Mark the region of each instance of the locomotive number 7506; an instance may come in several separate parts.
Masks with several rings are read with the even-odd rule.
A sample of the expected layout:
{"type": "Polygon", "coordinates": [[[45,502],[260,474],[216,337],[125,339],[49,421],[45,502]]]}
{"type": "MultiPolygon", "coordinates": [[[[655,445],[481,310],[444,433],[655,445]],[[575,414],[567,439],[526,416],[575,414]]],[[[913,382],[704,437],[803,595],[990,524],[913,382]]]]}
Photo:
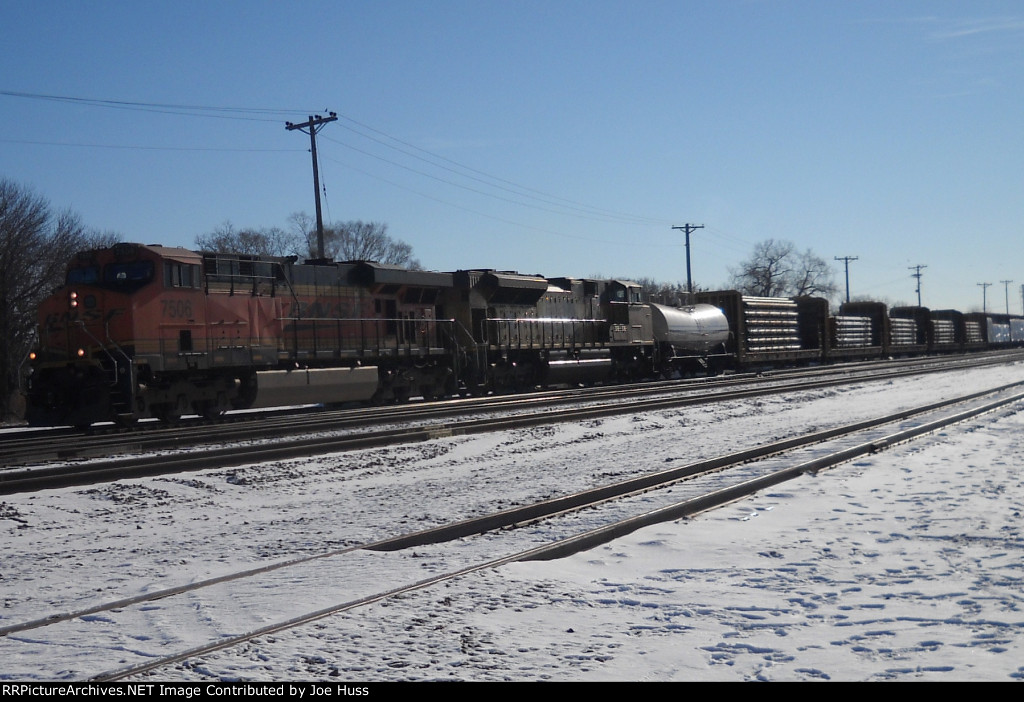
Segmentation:
{"type": "Polygon", "coordinates": [[[192,318],[192,308],[190,300],[169,300],[165,299],[161,300],[162,308],[162,316],[166,318],[177,319],[187,319],[192,318]]]}

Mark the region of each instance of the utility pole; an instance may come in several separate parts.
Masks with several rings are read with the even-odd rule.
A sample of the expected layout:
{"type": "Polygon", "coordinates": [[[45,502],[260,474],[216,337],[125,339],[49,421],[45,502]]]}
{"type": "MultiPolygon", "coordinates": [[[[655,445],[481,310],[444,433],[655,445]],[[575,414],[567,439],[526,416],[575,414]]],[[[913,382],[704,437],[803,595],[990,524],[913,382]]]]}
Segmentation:
{"type": "Polygon", "coordinates": [[[849,272],[849,263],[852,261],[857,261],[859,257],[853,256],[845,256],[843,257],[834,257],[834,260],[839,261],[843,261],[845,266],[845,276],[846,298],[846,302],[849,303],[850,299],[849,272]]]}
{"type": "Polygon", "coordinates": [[[693,292],[691,272],[690,245],[690,233],[698,229],[703,229],[705,225],[693,225],[688,223],[682,226],[673,226],[672,230],[681,230],[685,232],[686,257],[687,279],[687,290],[688,294],[687,299],[688,304],[693,304],[693,292]]]}
{"type": "Polygon", "coordinates": [[[1004,284],[1005,302],[1005,309],[1007,316],[1009,313],[1008,292],[1008,288],[1009,284],[1013,282],[1012,280],[1002,280],[1001,283],[1004,284]]]}
{"type": "Polygon", "coordinates": [[[987,288],[993,284],[991,283],[977,283],[977,285],[983,288],[983,313],[987,313],[987,288]]]}
{"type": "Polygon", "coordinates": [[[927,265],[923,265],[919,264],[919,265],[908,267],[909,270],[915,270],[915,273],[911,277],[917,278],[917,285],[916,290],[918,301],[918,307],[921,307],[921,276],[922,278],[921,270],[927,267],[927,265]]]}
{"type": "Polygon", "coordinates": [[[317,152],[315,136],[325,124],[337,120],[336,112],[329,112],[329,116],[325,117],[310,115],[306,123],[296,124],[286,121],[286,130],[298,130],[310,135],[313,173],[317,230],[317,257],[321,259],[325,258],[324,249],[324,236],[321,207],[317,152]]]}

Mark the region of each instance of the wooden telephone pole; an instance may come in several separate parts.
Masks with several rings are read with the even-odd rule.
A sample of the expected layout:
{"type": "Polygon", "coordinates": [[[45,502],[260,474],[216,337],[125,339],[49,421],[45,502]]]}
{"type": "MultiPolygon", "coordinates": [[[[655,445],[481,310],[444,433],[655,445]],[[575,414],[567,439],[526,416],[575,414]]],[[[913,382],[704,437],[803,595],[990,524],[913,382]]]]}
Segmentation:
{"type": "Polygon", "coordinates": [[[325,258],[324,249],[324,236],[321,207],[317,152],[316,147],[316,135],[325,124],[337,120],[336,112],[329,112],[329,117],[322,117],[318,115],[311,115],[305,123],[296,124],[286,121],[286,130],[298,130],[310,135],[313,172],[317,233],[317,256],[320,260],[325,258]]]}
{"type": "Polygon", "coordinates": [[[673,226],[672,230],[683,230],[685,233],[686,257],[687,281],[687,290],[688,294],[687,299],[687,304],[693,304],[693,292],[691,272],[690,245],[690,233],[698,229],[704,228],[704,225],[693,225],[688,223],[681,226],[673,226]]]}

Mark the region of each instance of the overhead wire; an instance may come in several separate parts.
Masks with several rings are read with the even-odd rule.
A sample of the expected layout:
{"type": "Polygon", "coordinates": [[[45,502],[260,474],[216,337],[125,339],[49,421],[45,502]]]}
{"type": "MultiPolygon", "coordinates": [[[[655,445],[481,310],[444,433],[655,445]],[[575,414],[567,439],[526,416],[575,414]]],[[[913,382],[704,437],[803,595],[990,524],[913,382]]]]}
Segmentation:
{"type": "Polygon", "coordinates": [[[655,247],[655,245],[637,245],[635,241],[615,240],[602,240],[570,234],[507,219],[460,205],[414,189],[370,172],[351,164],[329,156],[324,156],[318,151],[318,156],[327,160],[336,163],[370,178],[386,183],[391,186],[441,204],[488,219],[545,234],[561,237],[614,246],[627,246],[631,248],[640,248],[655,247]]]}
{"type": "Polygon", "coordinates": [[[321,135],[321,138],[375,159],[423,177],[428,178],[461,189],[501,201],[520,206],[556,214],[574,216],[595,221],[608,222],[609,218],[596,215],[589,215],[582,212],[566,212],[525,202],[519,201],[500,195],[442,178],[424,171],[407,166],[398,162],[381,156],[330,137],[321,135]]]}
{"type": "MultiPolygon", "coordinates": [[[[527,200],[517,200],[475,188],[419,170],[325,135],[321,138],[421,176],[455,187],[520,206],[556,214],[580,217],[594,221],[669,226],[670,220],[629,214],[597,207],[555,195],[493,175],[414,145],[345,115],[337,115],[346,122],[339,124],[353,133],[387,148],[458,176],[527,200]],[[533,204],[530,200],[544,204],[533,204]]],[[[309,110],[220,106],[117,100],[0,90],[0,96],[78,104],[95,107],[144,111],[177,115],[274,122],[279,119],[255,115],[274,115],[289,116],[309,110]]],[[[15,143],[119,149],[201,151],[251,151],[256,152],[290,151],[294,149],[243,149],[188,147],[155,147],[124,145],[90,144],[3,139],[8,143],[15,143]]]]}
{"type": "Polygon", "coordinates": [[[163,146],[127,145],[91,143],[12,139],[0,138],[0,143],[87,148],[126,150],[175,151],[196,152],[244,152],[263,153],[288,152],[292,153],[305,151],[303,149],[293,148],[248,148],[226,147],[185,147],[163,146]]]}
{"type": "Polygon", "coordinates": [[[268,117],[262,118],[241,116],[264,114],[292,115],[307,110],[286,110],[270,108],[248,108],[220,106],[187,105],[167,103],[115,100],[0,90],[0,96],[58,102],[108,108],[191,116],[200,116],[218,118],[273,122],[279,119],[268,117]]]}
{"type": "Polygon", "coordinates": [[[399,148],[373,136],[359,131],[343,123],[339,125],[365,138],[434,166],[497,189],[534,199],[552,205],[582,212],[599,213],[606,218],[653,224],[665,224],[669,221],[655,218],[612,211],[557,196],[492,175],[427,150],[363,124],[343,115],[337,116],[402,145],[431,157],[450,164],[456,168],[445,166],[405,149],[399,148]]]}

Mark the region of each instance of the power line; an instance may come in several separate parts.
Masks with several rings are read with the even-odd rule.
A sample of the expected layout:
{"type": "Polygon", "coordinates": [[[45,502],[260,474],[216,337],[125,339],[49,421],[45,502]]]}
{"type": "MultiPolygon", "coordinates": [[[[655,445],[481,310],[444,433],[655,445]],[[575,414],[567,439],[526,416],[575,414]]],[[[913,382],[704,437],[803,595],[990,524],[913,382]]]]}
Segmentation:
{"type": "Polygon", "coordinates": [[[609,246],[625,247],[632,250],[638,248],[663,248],[660,244],[645,245],[626,238],[621,238],[617,240],[603,240],[582,236],[570,234],[504,218],[448,201],[403,185],[349,163],[327,156],[322,156],[322,158],[339,164],[351,170],[399,189],[440,204],[487,219],[548,235],[583,241],[593,244],[605,244],[609,246]]]}
{"type": "MultiPolygon", "coordinates": [[[[604,217],[642,222],[652,224],[664,224],[666,220],[608,210],[584,203],[550,194],[479,170],[432,152],[368,126],[341,114],[341,118],[388,139],[440,161],[446,162],[467,173],[442,165],[422,156],[394,146],[345,124],[341,126],[364,138],[434,166],[480,183],[525,197],[536,199],[556,206],[599,213],[604,217]],[[476,174],[483,177],[478,177],[469,174],[476,174]]],[[[337,143],[359,150],[341,142],[337,143]]]]}
{"type": "Polygon", "coordinates": [[[70,142],[53,142],[33,140],[0,139],[0,143],[87,148],[93,148],[123,150],[179,151],[194,152],[251,152],[255,153],[294,152],[303,151],[300,149],[240,148],[218,147],[172,147],[133,145],[125,145],[70,142]]]}
{"type": "MultiPolygon", "coordinates": [[[[347,116],[334,114],[350,123],[341,125],[358,135],[410,157],[488,186],[566,210],[575,210],[578,215],[601,221],[616,220],[641,224],[667,224],[669,220],[613,211],[558,196],[490,174],[421,148],[347,116]],[[399,148],[365,132],[371,132],[408,149],[399,148]]],[[[132,110],[180,115],[261,121],[278,121],[273,115],[287,115],[310,110],[221,106],[118,100],[0,90],[0,96],[67,103],[103,108],[132,110]]],[[[567,214],[563,211],[552,210],[505,198],[431,175],[331,138],[324,137],[328,140],[417,174],[437,181],[523,206],[532,207],[558,214],[567,214]]],[[[103,147],[98,148],[145,148],[156,149],[160,147],[103,147]]],[[[41,143],[26,141],[17,143],[41,143]]]]}
{"type": "Polygon", "coordinates": [[[338,144],[348,149],[420,176],[434,180],[444,184],[501,201],[520,206],[561,215],[575,216],[590,220],[607,222],[609,218],[604,215],[589,215],[582,213],[577,214],[548,208],[516,200],[452,181],[400,163],[375,154],[330,137],[325,136],[324,140],[338,144]]]}
{"type": "Polygon", "coordinates": [[[32,93],[0,90],[0,96],[77,104],[95,107],[143,111],[192,116],[200,116],[235,119],[246,119],[254,121],[278,121],[269,115],[286,115],[309,110],[285,110],[270,108],[252,108],[221,106],[212,106],[116,100],[32,93]],[[265,118],[245,117],[241,115],[261,115],[269,116],[265,118]]]}

